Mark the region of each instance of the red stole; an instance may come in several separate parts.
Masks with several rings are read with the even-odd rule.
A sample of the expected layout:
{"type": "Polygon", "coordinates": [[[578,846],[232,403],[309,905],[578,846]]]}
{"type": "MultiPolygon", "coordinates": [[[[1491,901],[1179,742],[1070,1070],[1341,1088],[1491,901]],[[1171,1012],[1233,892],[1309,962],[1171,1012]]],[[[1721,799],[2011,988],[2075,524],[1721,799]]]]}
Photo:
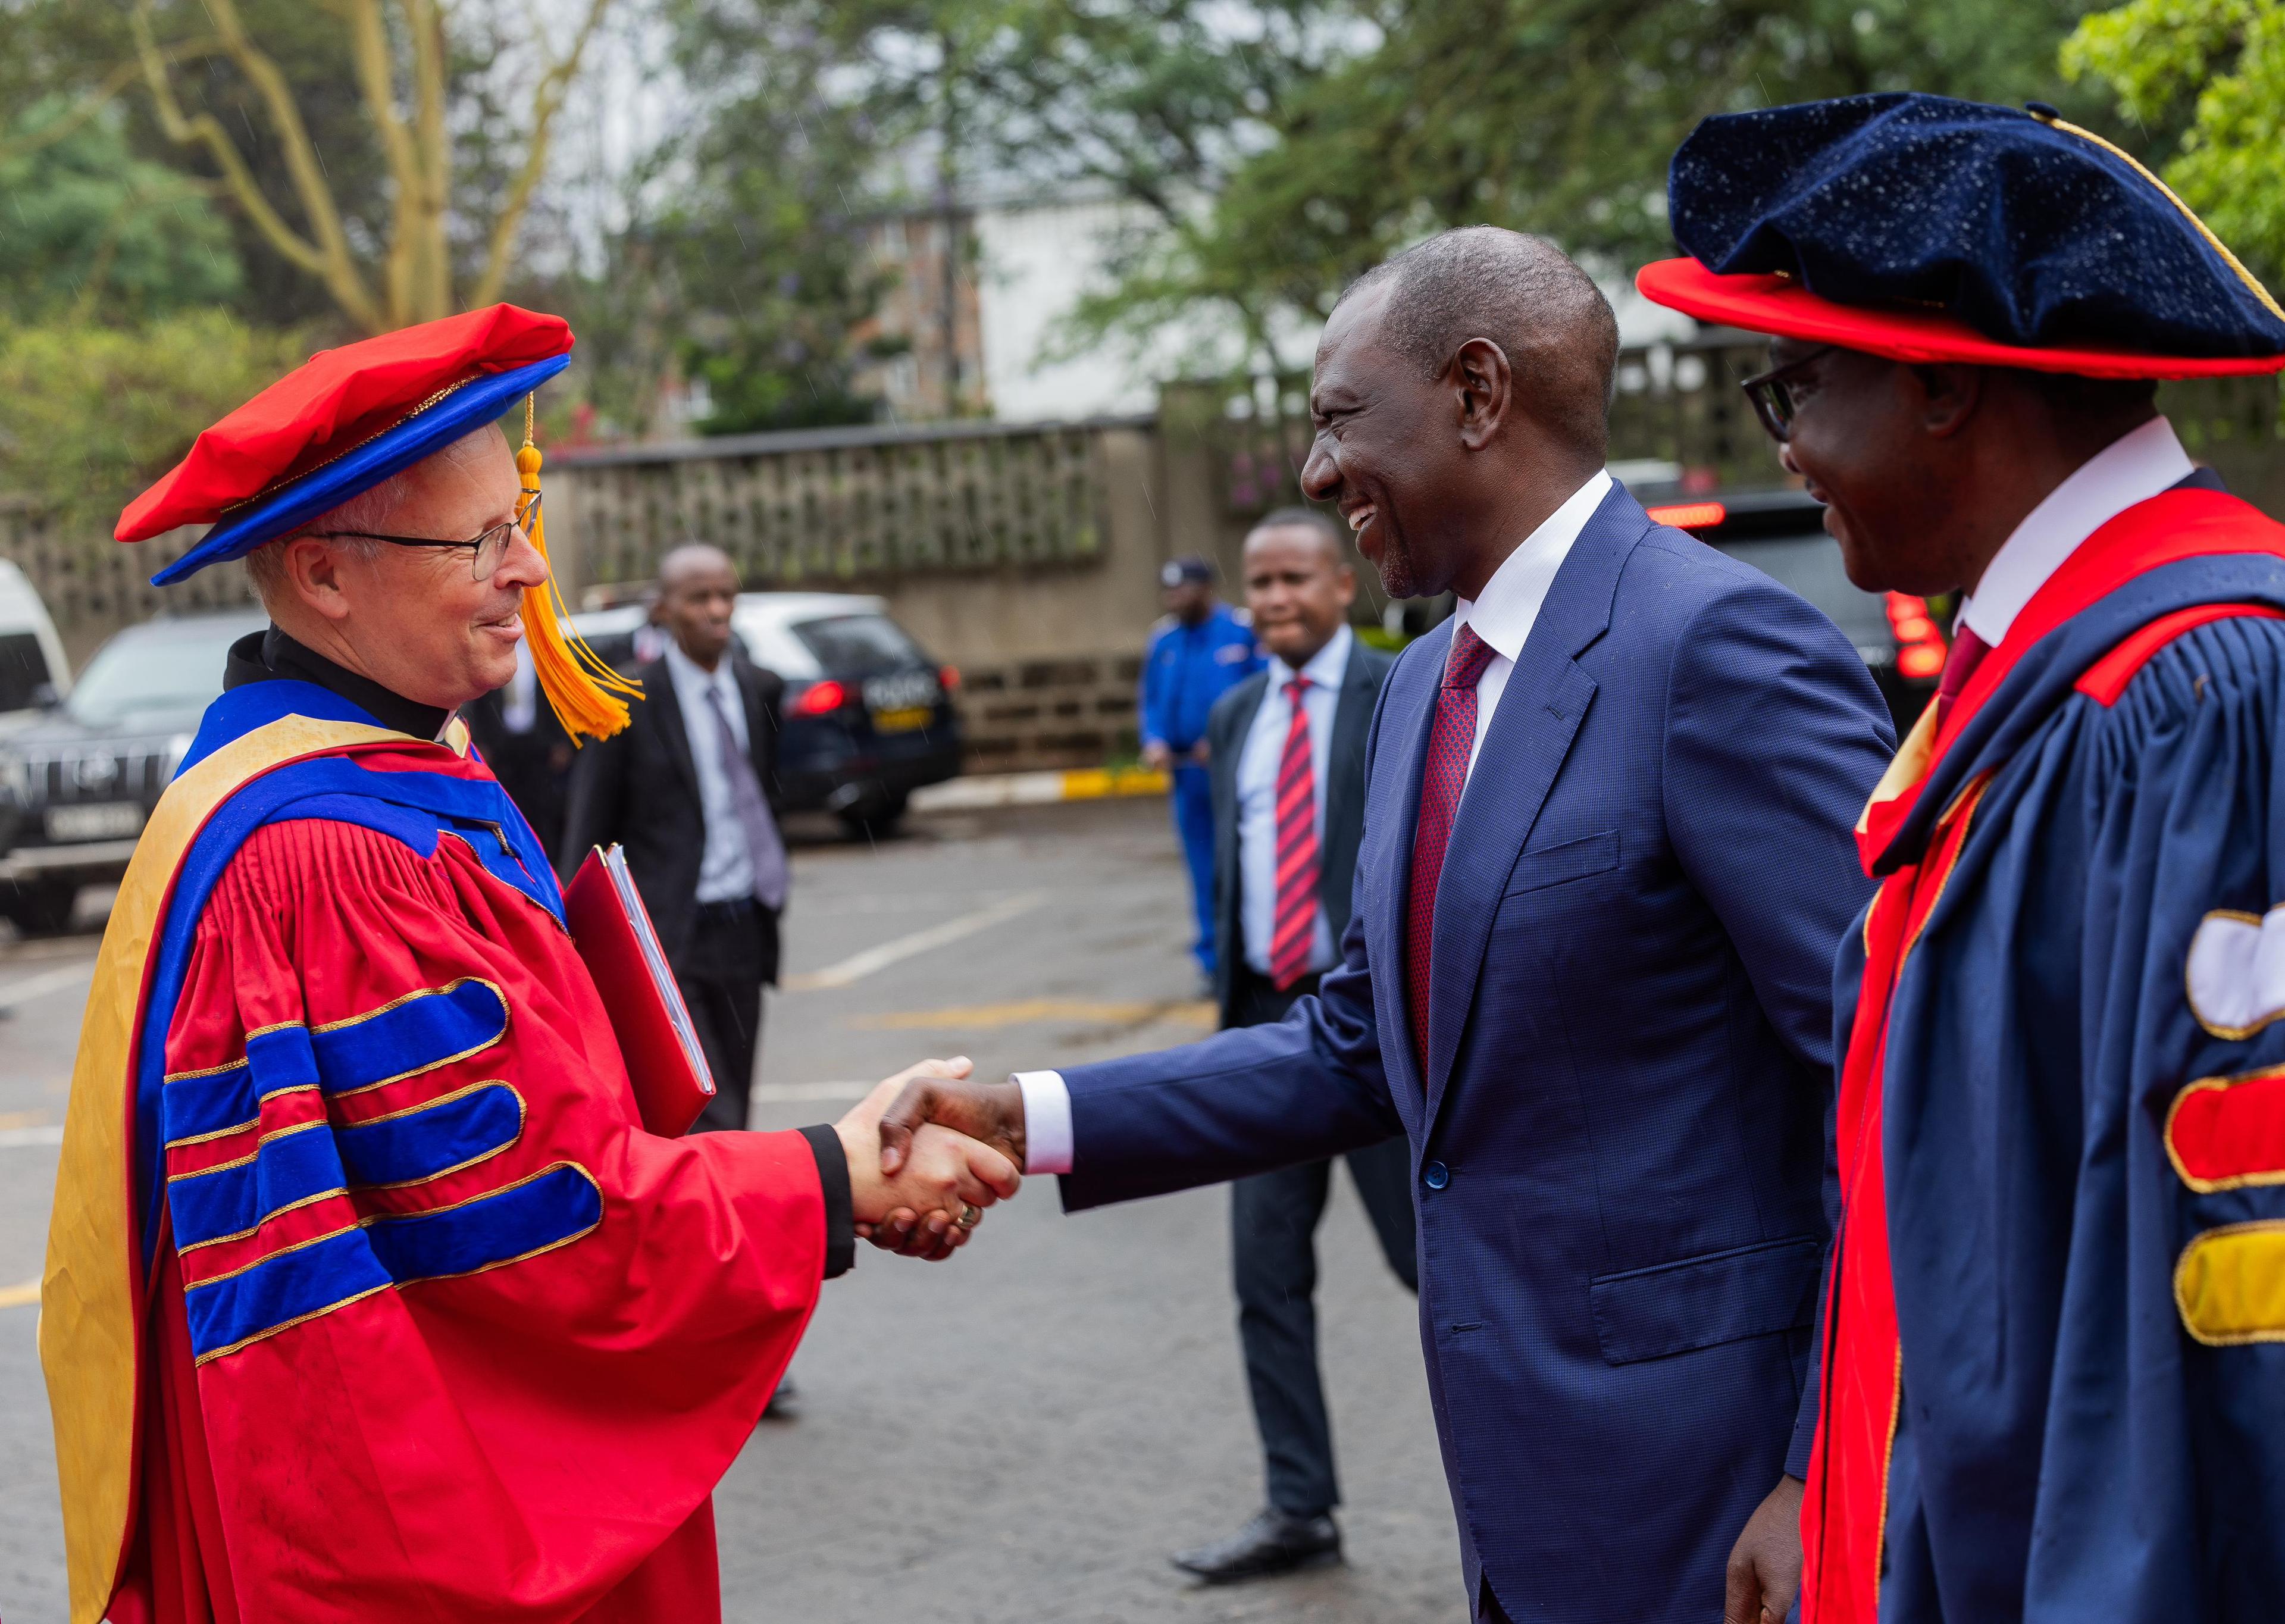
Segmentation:
{"type": "MultiPolygon", "coordinates": [[[[1921,859],[1888,875],[1865,917],[1865,967],[1840,1082],[1836,1129],[1843,1217],[1827,1280],[1819,1418],[1802,1511],[1804,1624],[1876,1624],[1887,1511],[1888,1472],[1902,1386],[1902,1359],[1886,1219],[1882,1137],[1883,1065],[1890,1002],[1905,960],[1952,873],[1991,771],[1967,781],[1937,820],[1921,859]]],[[[2029,601],[2000,645],[1983,658],[1940,721],[1932,704],[1909,735],[1860,820],[1857,837],[1868,874],[1904,826],[1936,765],[2030,648],[2068,620],[2141,574],[2190,557],[2248,553],[2285,553],[2285,531],[2239,499],[2208,489],[2171,490],[2121,513],[2089,537],[2029,601]]],[[[2088,670],[2077,686],[2107,704],[2163,641],[2216,617],[2276,611],[2242,604],[2211,604],[2165,616],[2088,670]]]]}

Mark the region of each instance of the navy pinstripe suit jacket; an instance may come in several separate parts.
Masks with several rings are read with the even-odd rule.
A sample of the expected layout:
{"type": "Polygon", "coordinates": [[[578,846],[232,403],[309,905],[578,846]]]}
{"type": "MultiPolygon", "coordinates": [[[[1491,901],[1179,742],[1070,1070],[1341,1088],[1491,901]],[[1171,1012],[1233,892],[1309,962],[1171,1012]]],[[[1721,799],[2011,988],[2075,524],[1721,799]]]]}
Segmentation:
{"type": "Polygon", "coordinates": [[[1885,709],[1860,658],[1828,620],[1766,577],[1649,519],[1629,494],[1613,490],[1563,563],[1499,703],[1459,807],[1437,894],[1426,1075],[1417,1065],[1402,985],[1402,920],[1423,758],[1449,627],[1409,647],[1386,681],[1369,742],[1366,818],[1342,962],[1284,1023],[1068,1072],[1076,1157],[1062,1194],[1073,1210],[1325,1157],[1405,1132],[1413,1144],[1424,1350],[1472,1602],[1492,1590],[1512,1618],[1709,1624],[1721,1616],[1726,1553],[1783,1469],[1803,1470],[1815,1406],[1804,1379],[1826,1226],[1824,1122],[1832,1088],[1832,973],[1837,943],[1868,893],[1850,832],[1894,746],[1885,709]]]}

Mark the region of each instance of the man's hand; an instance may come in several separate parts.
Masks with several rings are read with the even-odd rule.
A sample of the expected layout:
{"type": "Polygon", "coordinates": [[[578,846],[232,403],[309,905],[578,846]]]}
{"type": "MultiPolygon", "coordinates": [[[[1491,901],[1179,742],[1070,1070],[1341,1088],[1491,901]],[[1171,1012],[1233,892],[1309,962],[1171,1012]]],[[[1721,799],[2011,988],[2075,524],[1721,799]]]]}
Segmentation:
{"type": "Polygon", "coordinates": [[[1755,1510],[1735,1542],[1727,1565],[1724,1624],[1782,1624],[1799,1590],[1803,1560],[1800,1528],[1801,1508],[1806,1485],[1799,1479],[1786,1475],[1755,1510]]]}
{"type": "Polygon", "coordinates": [[[970,1079],[970,1063],[963,1058],[947,1063],[929,1062],[899,1075],[904,1087],[878,1119],[880,1166],[891,1176],[902,1166],[914,1142],[915,1132],[923,1124],[934,1123],[981,1142],[1001,1154],[1020,1171],[1025,1162],[1025,1110],[1022,1091],[1013,1080],[988,1085],[970,1079]]]}
{"type": "Polygon", "coordinates": [[[1143,742],[1141,750],[1142,763],[1152,771],[1163,773],[1171,769],[1174,758],[1171,748],[1164,741],[1153,740],[1143,742]]]}
{"type": "Polygon", "coordinates": [[[913,1080],[925,1077],[954,1082],[966,1077],[970,1065],[963,1059],[925,1062],[883,1082],[835,1126],[848,1158],[856,1232],[880,1245],[891,1244],[876,1237],[882,1226],[895,1221],[899,1234],[894,1250],[938,1261],[965,1243],[976,1219],[969,1214],[1014,1195],[1021,1184],[1020,1157],[1015,1158],[945,1127],[925,1123],[904,1137],[905,1149],[893,1168],[883,1165],[881,1115],[913,1080]]]}

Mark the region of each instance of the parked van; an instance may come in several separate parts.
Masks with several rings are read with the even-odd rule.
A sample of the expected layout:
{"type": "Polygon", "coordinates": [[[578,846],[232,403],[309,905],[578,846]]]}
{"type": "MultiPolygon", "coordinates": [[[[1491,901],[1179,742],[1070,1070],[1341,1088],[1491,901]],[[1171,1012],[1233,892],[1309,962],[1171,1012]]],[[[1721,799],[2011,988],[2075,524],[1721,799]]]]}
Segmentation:
{"type": "Polygon", "coordinates": [[[69,689],[70,675],[63,647],[44,604],[25,574],[14,564],[0,559],[0,732],[20,724],[43,709],[53,706],[69,689]]]}

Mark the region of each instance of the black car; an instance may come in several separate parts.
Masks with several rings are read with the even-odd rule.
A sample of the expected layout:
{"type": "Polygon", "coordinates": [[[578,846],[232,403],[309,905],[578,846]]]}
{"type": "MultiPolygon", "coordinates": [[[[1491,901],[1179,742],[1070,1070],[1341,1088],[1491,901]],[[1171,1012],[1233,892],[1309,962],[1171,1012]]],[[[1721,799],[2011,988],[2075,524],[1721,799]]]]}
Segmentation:
{"type": "MultiPolygon", "coordinates": [[[[954,702],[958,671],[932,659],[888,614],[883,599],[866,595],[785,592],[741,593],[732,615],[732,630],[753,662],[778,674],[786,685],[778,765],[784,810],[831,812],[853,831],[883,832],[901,817],[914,789],[957,776],[961,770],[961,737],[954,702]]],[[[646,612],[630,606],[579,614],[571,623],[582,636],[615,661],[640,663],[632,639],[646,612]]]]}
{"type": "Polygon", "coordinates": [[[26,934],[57,931],[68,926],[78,891],[84,884],[116,882],[123,874],[144,825],[187,749],[205,709],[220,693],[229,644],[267,623],[257,610],[161,617],[120,632],[99,649],[60,705],[0,741],[0,912],[26,934]]]}
{"type": "Polygon", "coordinates": [[[1780,489],[1682,499],[1649,499],[1650,517],[1692,534],[1726,553],[1764,572],[1825,613],[1855,645],[1888,705],[1901,740],[1935,691],[1948,644],[1927,600],[1904,593],[1868,592],[1849,580],[1838,543],[1822,528],[1823,507],[1800,490],[1780,489]]]}

